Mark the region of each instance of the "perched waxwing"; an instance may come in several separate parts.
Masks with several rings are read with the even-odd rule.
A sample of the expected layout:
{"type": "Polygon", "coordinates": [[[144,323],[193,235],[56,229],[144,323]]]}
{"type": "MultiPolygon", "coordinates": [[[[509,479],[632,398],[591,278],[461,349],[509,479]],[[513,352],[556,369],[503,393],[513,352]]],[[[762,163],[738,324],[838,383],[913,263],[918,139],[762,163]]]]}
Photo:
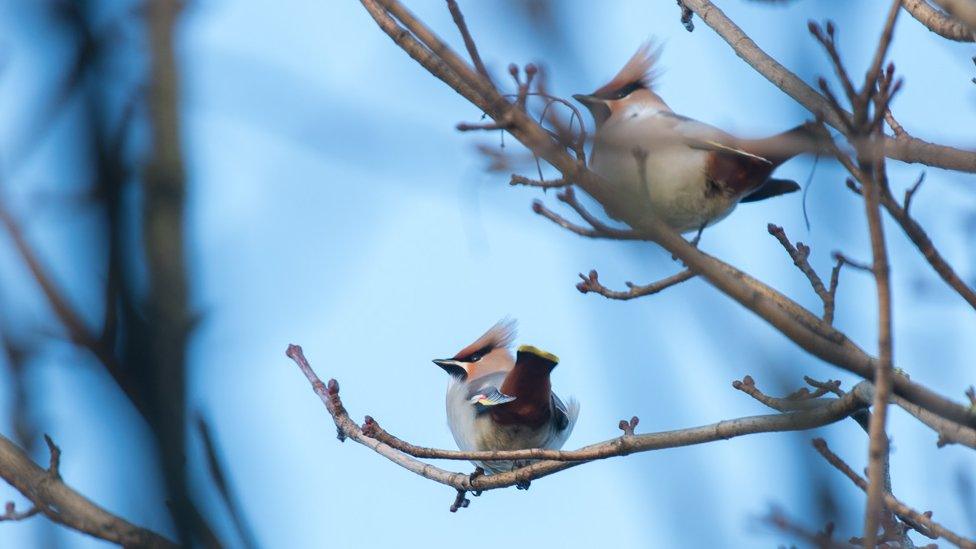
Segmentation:
{"type": "MultiPolygon", "coordinates": [[[[550,374],[559,361],[555,355],[527,345],[519,346],[514,360],[509,349],[515,337],[516,325],[514,320],[501,320],[475,341],[458,352],[453,358],[432,360],[451,376],[447,391],[446,406],[449,427],[460,449],[465,451],[510,450],[534,448],[560,449],[569,436],[578,416],[579,404],[571,398],[567,407],[551,390],[550,374]]],[[[497,462],[473,463],[489,474],[508,471],[525,463],[497,462]]],[[[528,488],[526,483],[518,488],[528,488]]]]}
{"type": "Polygon", "coordinates": [[[614,218],[629,221],[655,216],[679,232],[698,231],[724,218],[741,202],[752,202],[796,191],[800,188],[797,182],[769,177],[776,167],[800,153],[815,150],[814,125],[807,123],[769,138],[752,140],[740,139],[709,125],[673,112],[654,90],[655,68],[661,50],[646,42],[612,80],[589,95],[573,95],[575,99],[587,107],[594,119],[596,127],[590,167],[605,179],[613,192],[623,194],[615,211],[606,211],[614,218]]]}

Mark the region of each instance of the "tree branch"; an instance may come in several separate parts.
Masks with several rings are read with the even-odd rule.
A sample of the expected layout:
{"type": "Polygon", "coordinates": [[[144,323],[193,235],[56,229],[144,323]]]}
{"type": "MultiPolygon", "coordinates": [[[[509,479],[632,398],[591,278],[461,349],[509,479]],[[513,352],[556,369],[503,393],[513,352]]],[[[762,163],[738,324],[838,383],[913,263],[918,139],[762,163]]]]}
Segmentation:
{"type": "MultiPolygon", "coordinates": [[[[877,361],[848,340],[845,336],[787,297],[745,273],[693,247],[679,235],[655,218],[623,220],[683,261],[688,268],[768,322],[809,353],[867,379],[873,379],[877,361]]],[[[410,15],[400,19],[410,30],[400,26],[389,15],[407,11],[396,0],[360,0],[364,6],[381,28],[399,46],[428,70],[496,120],[514,107],[488,86],[448,48],[432,37],[430,30],[410,15]],[[421,44],[415,36],[425,40],[431,47],[421,44]]],[[[508,132],[563,174],[573,176],[580,187],[607,208],[622,211],[621,197],[609,192],[607,183],[596,174],[579,166],[577,160],[566,153],[552,137],[531,118],[515,109],[508,132]]],[[[899,376],[894,381],[896,393],[946,418],[965,426],[976,426],[976,413],[935,393],[923,386],[899,376]]],[[[702,0],[686,0],[697,4],[702,0]]]]}
{"type": "MultiPolygon", "coordinates": [[[[772,83],[816,115],[824,115],[825,119],[831,126],[843,130],[843,119],[831,111],[827,100],[781,64],[767,54],[717,7],[710,0],[683,0],[684,4],[691,9],[732,47],[736,54],[772,83]]],[[[899,139],[884,138],[884,153],[891,158],[910,163],[922,163],[927,165],[968,172],[976,172],[976,152],[931,143],[906,135],[899,139]]]]}
{"type": "Polygon", "coordinates": [[[782,227],[770,223],[767,227],[768,232],[778,240],[793,260],[798,269],[807,277],[813,288],[823,303],[823,319],[825,323],[832,324],[834,316],[836,291],[838,286],[840,269],[843,264],[842,259],[837,259],[835,266],[832,270],[829,288],[825,287],[821,279],[809,264],[808,260],[811,248],[798,241],[795,248],[786,235],[782,227]]]}
{"type": "Polygon", "coordinates": [[[974,33],[970,28],[960,21],[931,6],[927,0],[903,0],[903,6],[912,16],[929,30],[947,39],[960,42],[974,42],[974,33]]]}
{"type": "Polygon", "coordinates": [[[599,282],[597,271],[591,270],[588,275],[578,274],[582,281],[575,286],[580,292],[585,294],[591,292],[599,294],[609,299],[628,300],[658,293],[670,287],[693,278],[695,274],[688,268],[680,272],[655,282],[645,285],[638,285],[628,281],[624,283],[629,289],[625,291],[618,291],[609,289],[599,282]]]}
{"type": "MultiPolygon", "coordinates": [[[[136,526],[117,516],[111,514],[69,487],[61,480],[58,469],[60,451],[47,436],[52,461],[48,469],[41,468],[10,440],[0,435],[0,476],[33,503],[36,509],[55,522],[103,540],[130,547],[175,548],[176,544],[153,531],[136,526]]],[[[13,512],[12,505],[8,504],[7,515],[13,512]]],[[[21,515],[29,515],[30,511],[21,515]]]]}
{"type": "MultiPolygon", "coordinates": [[[[884,492],[883,496],[884,504],[907,523],[920,525],[925,530],[918,530],[922,534],[932,538],[941,537],[960,547],[968,549],[976,549],[976,542],[964,538],[931,519],[931,512],[919,513],[897,499],[890,492],[884,492]]],[[[816,438],[813,442],[814,447],[828,462],[840,471],[865,492],[869,489],[867,482],[851,469],[848,465],[829,449],[824,439],[816,438]]],[[[864,547],[874,547],[865,541],[864,547]]]]}
{"type": "Polygon", "coordinates": [[[339,440],[352,439],[411,472],[461,491],[481,491],[507,487],[537,479],[586,462],[635,453],[706,443],[755,433],[804,430],[836,422],[863,408],[864,404],[853,394],[824,402],[822,406],[798,412],[739,418],[702,426],[672,431],[635,435],[633,431],[636,421],[627,422],[624,435],[572,451],[538,449],[468,452],[419,447],[402,441],[380,429],[376,421],[368,417],[365,431],[350,418],[339,397],[339,385],[334,379],[324,384],[311,367],[299,346],[290,344],[285,354],[294,361],[308,380],[336,424],[339,440]],[[472,478],[466,474],[448,471],[420,461],[416,457],[479,461],[502,460],[545,459],[509,472],[472,478]]]}

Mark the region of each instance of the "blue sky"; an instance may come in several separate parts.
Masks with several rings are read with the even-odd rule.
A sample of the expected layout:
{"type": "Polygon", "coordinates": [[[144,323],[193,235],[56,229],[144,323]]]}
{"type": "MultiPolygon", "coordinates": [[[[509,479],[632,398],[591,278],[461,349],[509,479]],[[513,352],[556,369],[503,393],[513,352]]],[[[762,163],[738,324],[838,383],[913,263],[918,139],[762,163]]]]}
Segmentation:
{"type": "MultiPolygon", "coordinates": [[[[444,416],[445,375],[429,359],[454,353],[506,314],[520,319],[519,343],[532,343],[563,358],[553,377],[557,391],[581,400],[581,416],[567,448],[615,437],[617,420],[637,414],[641,431],[669,430],[768,411],[729,384],[749,373],[770,393],[794,390],[805,376],[855,379],[799,351],[774,329],[697,279],[636,302],[614,302],[575,291],[576,274],[597,268],[605,285],[652,281],[679,269],[665,252],[649,245],[587,240],[562,231],[530,212],[535,197],[557,208],[555,197],[507,185],[507,174],[487,174],[474,145],[499,146],[498,134],[458,134],[453,125],[481,114],[397,49],[356,2],[207,0],[189,8],[179,33],[184,83],[184,133],[189,175],[189,255],[194,304],[203,317],[190,347],[190,409],[210,419],[244,507],[262,545],[269,547],[438,547],[489,539],[525,546],[547,542],[565,547],[772,546],[789,540],[758,520],[775,504],[817,529],[816,494],[827,485],[841,495],[842,534],[859,534],[863,496],[817,457],[807,441],[820,435],[857,470],[866,463],[866,436],[850,421],[800,434],[768,434],[587,464],[533,483],[531,491],[490,491],[458,514],[447,513],[454,491],[409,474],[355,443],[339,444],[326,411],[284,353],[287,343],[300,343],[322,378],[336,377],[353,418],[369,413],[396,435],[425,446],[454,447],[444,416]]],[[[681,27],[674,2],[559,3],[553,26],[534,24],[513,1],[461,3],[488,66],[501,76],[509,62],[543,62],[553,92],[565,96],[594,89],[615,73],[641,42],[653,36],[664,42],[660,93],[675,111],[744,135],[765,135],[810,118],[809,113],[749,68],[700,20],[690,35],[681,27]]],[[[62,473],[66,481],[102,505],[137,523],[170,533],[141,421],[90,357],[54,336],[30,368],[35,418],[63,447],[62,473]]],[[[834,162],[820,161],[809,194],[810,232],[804,227],[799,193],[742,208],[703,235],[702,247],[819,311],[819,300],[765,227],[773,221],[813,248],[812,265],[827,274],[833,249],[864,260],[870,253],[861,203],[843,186],[844,174],[834,162]]],[[[938,279],[897,226],[887,222],[893,269],[896,363],[922,383],[959,400],[972,378],[974,312],[938,279]]],[[[902,14],[890,54],[907,83],[892,108],[907,130],[922,138],[971,148],[974,117],[973,46],[947,43],[902,14]]],[[[887,4],[810,1],[781,6],[727,0],[722,6],[762,47],[809,82],[832,71],[805,28],[811,14],[837,21],[842,53],[853,75],[864,74],[887,4]]],[[[935,435],[898,410],[891,416],[892,469],[898,497],[964,533],[974,534],[956,495],[958,473],[976,466],[971,450],[935,447],[935,435]]],[[[930,168],[912,211],[967,280],[974,274],[972,177],[930,168]]],[[[89,286],[100,274],[71,272],[71,259],[85,252],[85,210],[54,205],[29,218],[27,233],[79,305],[98,303],[89,286]]],[[[70,131],[55,131],[3,190],[15,207],[51,200],[44,190],[84,187],[71,179],[70,131]]],[[[0,131],[0,145],[15,142],[24,101],[16,89],[41,89],[50,76],[30,71],[30,60],[44,56],[23,19],[9,32],[10,73],[0,84],[0,107],[15,122],[0,131]]],[[[846,269],[841,276],[836,325],[867,350],[875,353],[875,295],[869,276],[846,269]]],[[[6,236],[0,236],[0,299],[29,324],[56,326],[12,253],[6,236]]],[[[204,471],[199,441],[192,438],[190,459],[199,494],[231,541],[234,534],[204,471]]],[[[443,2],[410,2],[410,7],[456,48],[461,45],[443,2]]],[[[0,546],[36,544],[43,520],[0,525],[0,546]]],[[[895,195],[914,181],[923,167],[889,163],[895,195]]],[[[783,167],[780,174],[805,182],[812,159],[798,159],[783,167]]],[[[67,548],[104,545],[75,534],[57,534],[67,548]]],[[[0,421],[9,426],[10,391],[1,390],[0,421]]],[[[0,499],[17,498],[11,488],[1,488],[0,499]]]]}

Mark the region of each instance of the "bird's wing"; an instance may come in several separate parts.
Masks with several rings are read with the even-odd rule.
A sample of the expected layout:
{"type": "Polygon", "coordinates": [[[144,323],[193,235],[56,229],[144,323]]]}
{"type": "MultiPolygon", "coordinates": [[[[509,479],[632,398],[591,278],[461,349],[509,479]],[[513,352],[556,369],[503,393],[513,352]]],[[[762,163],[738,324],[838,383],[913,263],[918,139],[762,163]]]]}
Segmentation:
{"type": "Polygon", "coordinates": [[[772,162],[765,158],[731,146],[716,140],[689,138],[685,140],[689,147],[709,152],[705,168],[707,180],[717,184],[716,188],[731,196],[738,197],[749,194],[766,182],[775,166],[772,162]]]}
{"type": "Polygon", "coordinates": [[[483,411],[489,407],[514,401],[515,397],[503,393],[499,390],[508,372],[502,371],[489,374],[470,382],[467,397],[468,402],[475,406],[479,411],[483,411]]]}
{"type": "Polygon", "coordinates": [[[569,437],[575,425],[579,412],[579,402],[574,398],[570,398],[567,406],[553,392],[553,407],[555,411],[556,431],[553,437],[546,445],[547,448],[557,449],[561,448],[569,437]]]}
{"type": "MultiPolygon", "coordinates": [[[[570,410],[554,392],[552,395],[553,406],[555,414],[555,424],[558,431],[564,431],[570,424],[570,410]]],[[[572,420],[575,421],[575,416],[572,420]]]]}
{"type": "Polygon", "coordinates": [[[488,386],[481,391],[469,397],[469,403],[476,404],[482,406],[487,407],[514,401],[517,397],[503,394],[498,388],[488,386]]]}

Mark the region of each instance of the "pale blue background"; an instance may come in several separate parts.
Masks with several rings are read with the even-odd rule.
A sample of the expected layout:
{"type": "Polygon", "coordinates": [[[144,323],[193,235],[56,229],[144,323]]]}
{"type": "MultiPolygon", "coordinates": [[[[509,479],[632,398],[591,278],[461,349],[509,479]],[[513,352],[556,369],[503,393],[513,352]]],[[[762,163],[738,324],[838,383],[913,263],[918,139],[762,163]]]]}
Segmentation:
{"type": "MultiPolygon", "coordinates": [[[[759,520],[776,504],[812,530],[823,525],[818,500],[831,488],[840,498],[842,536],[860,535],[863,495],[814,454],[808,439],[821,435],[858,470],[866,463],[866,436],[850,420],[808,433],[768,434],[593,463],[535,482],[529,492],[491,491],[458,514],[447,513],[454,491],[405,472],[360,445],[336,442],[330,418],[284,351],[288,343],[301,343],[321,376],[339,378],[346,404],[356,419],[369,412],[394,433],[422,445],[454,447],[444,419],[445,375],[428,360],[452,354],[506,314],[521,320],[520,342],[533,343],[563,358],[553,380],[560,394],[577,396],[583,409],[569,448],[616,436],[618,419],[640,415],[640,431],[676,429],[767,411],[729,383],[750,373],[771,393],[793,390],[804,376],[854,378],[797,350],[787,339],[735,303],[697,279],[638,302],[614,302],[575,291],[576,274],[596,267],[607,285],[655,280],[678,269],[665,252],[647,245],[581,239],[531,214],[530,203],[542,193],[507,186],[507,174],[488,174],[474,144],[499,145],[497,134],[457,134],[453,125],[481,114],[395,47],[356,1],[201,0],[190,4],[179,32],[189,184],[189,261],[194,303],[203,317],[190,348],[190,408],[211,420],[232,480],[261,544],[267,547],[443,547],[473,545],[592,547],[771,547],[791,541],[759,520]]],[[[680,26],[675,2],[558,2],[548,24],[530,19],[521,1],[461,2],[487,65],[501,77],[508,62],[542,61],[558,95],[590,91],[608,79],[642,41],[654,35],[665,43],[659,92],[676,111],[745,135],[775,133],[811,116],[747,66],[700,20],[691,35],[680,26]]],[[[138,524],[171,533],[143,423],[90,355],[59,340],[59,329],[3,234],[0,238],[0,297],[7,329],[44,331],[46,350],[30,363],[31,417],[62,446],[64,479],[98,503],[138,524]]],[[[819,311],[819,301],[764,226],[773,221],[813,247],[811,262],[826,277],[834,248],[860,260],[870,257],[862,204],[845,186],[837,163],[823,160],[809,192],[810,232],[803,225],[800,194],[744,207],[704,235],[702,247],[819,311]]],[[[895,225],[887,223],[893,270],[896,362],[917,380],[959,401],[974,376],[976,314],[941,282],[895,225]]],[[[77,180],[71,128],[78,121],[67,114],[1,189],[68,294],[96,322],[100,295],[92,289],[104,274],[72,267],[91,250],[90,214],[71,200],[91,183],[77,180]]],[[[973,45],[947,43],[902,13],[890,55],[907,82],[893,109],[905,128],[921,138],[976,147],[973,45]]],[[[833,71],[805,29],[808,17],[836,19],[843,54],[854,75],[861,76],[871,58],[888,2],[803,1],[784,6],[728,0],[720,4],[767,51],[810,82],[833,71]]],[[[963,534],[976,535],[975,520],[961,509],[959,474],[972,474],[976,461],[971,449],[935,446],[936,435],[897,410],[890,418],[896,495],[963,534]]],[[[50,23],[24,3],[2,2],[0,50],[8,62],[0,84],[0,152],[5,158],[30,131],[28,110],[59,76],[57,60],[69,46],[45,37],[50,23]]],[[[967,281],[973,282],[974,177],[931,169],[912,210],[967,281]]],[[[875,353],[875,291],[867,274],[845,270],[838,295],[837,326],[875,353]]],[[[36,520],[0,525],[0,546],[94,547],[104,544],[36,520]]],[[[211,510],[228,542],[237,541],[205,470],[199,439],[192,435],[190,464],[199,500],[211,510]]],[[[442,1],[416,1],[410,6],[456,48],[461,43],[442,1]]],[[[891,162],[890,173],[896,196],[916,178],[922,167],[891,162]]],[[[805,182],[812,160],[787,163],[780,173],[805,182]]],[[[0,428],[8,435],[12,396],[0,390],[0,428]]],[[[115,68],[122,90],[142,68],[136,61],[115,68]]],[[[106,18],[130,8],[111,1],[106,18]]],[[[138,28],[123,43],[137,52],[138,28]]],[[[23,500],[5,485],[0,500],[23,500]]]]}

